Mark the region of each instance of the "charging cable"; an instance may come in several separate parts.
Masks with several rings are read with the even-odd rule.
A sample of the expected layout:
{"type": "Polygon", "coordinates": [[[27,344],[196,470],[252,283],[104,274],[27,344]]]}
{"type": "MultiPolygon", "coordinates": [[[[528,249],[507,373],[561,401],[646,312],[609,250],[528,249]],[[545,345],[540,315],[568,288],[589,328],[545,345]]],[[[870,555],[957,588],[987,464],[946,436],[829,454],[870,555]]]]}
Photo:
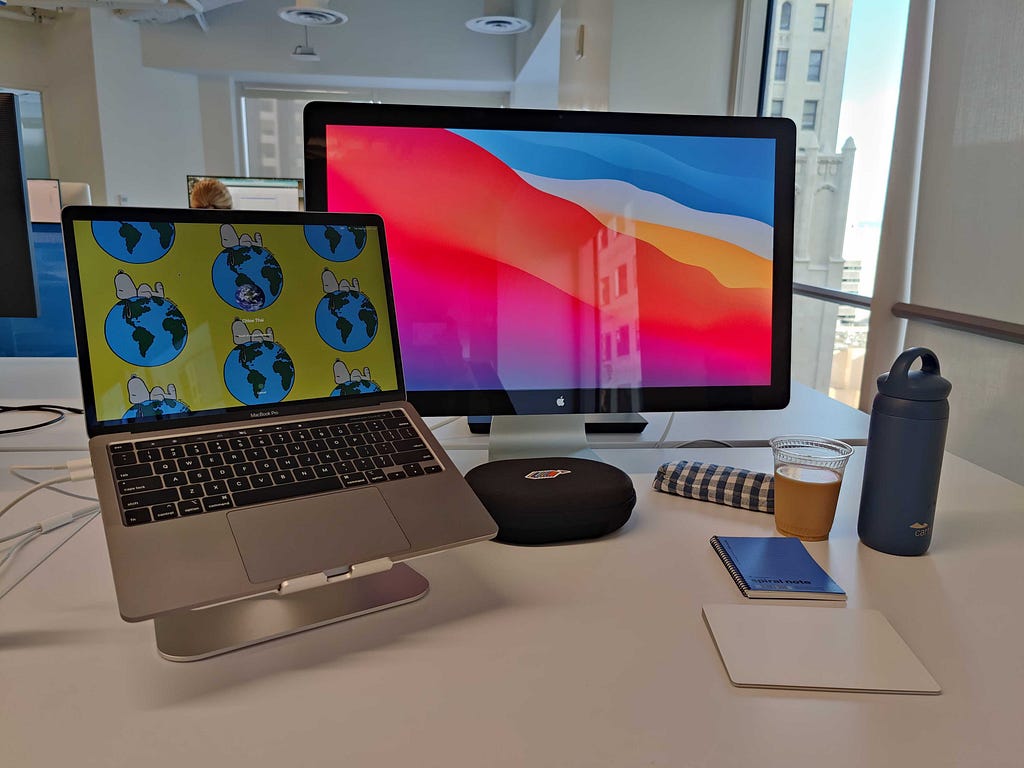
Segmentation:
{"type": "MultiPolygon", "coordinates": [[[[61,465],[27,466],[11,467],[10,471],[18,478],[36,483],[0,508],[0,517],[25,498],[40,489],[47,488],[94,501],[95,498],[72,493],[56,487],[63,483],[89,479],[94,477],[90,459],[77,459],[61,465]],[[18,472],[18,470],[40,470],[38,469],[65,470],[65,475],[38,482],[18,472]]],[[[12,543],[0,556],[0,569],[4,568],[21,549],[36,539],[54,530],[83,519],[87,522],[99,514],[99,506],[95,504],[84,509],[53,515],[17,532],[0,536],[0,544],[12,543]]],[[[0,598],[26,576],[27,572],[13,583],[6,586],[0,593],[0,598]]],[[[56,546],[43,556],[36,565],[42,562],[64,542],[59,542],[56,546]]]]}
{"type": "Polygon", "coordinates": [[[63,513],[49,517],[30,527],[16,533],[0,537],[0,543],[5,543],[13,540],[20,539],[0,557],[0,569],[25,545],[42,535],[83,518],[92,519],[99,511],[99,505],[93,505],[87,508],[73,512],[63,513]]]}
{"type": "MultiPolygon", "coordinates": [[[[12,475],[23,481],[34,484],[40,482],[25,474],[24,471],[60,470],[75,471],[91,467],[91,459],[84,458],[60,464],[46,465],[17,465],[11,466],[7,469],[12,475]]],[[[49,490],[71,497],[91,501],[99,501],[96,497],[75,492],[52,484],[49,490]]]]}
{"type": "Polygon", "coordinates": [[[19,427],[0,429],[0,435],[13,434],[38,429],[58,423],[64,420],[66,414],[80,414],[84,413],[83,409],[75,407],[47,404],[34,404],[32,405],[14,406],[0,405],[0,414],[11,412],[28,412],[48,414],[52,415],[49,419],[33,424],[19,427]]]}
{"type": "Polygon", "coordinates": [[[94,476],[90,459],[79,459],[67,463],[66,467],[68,471],[67,475],[38,482],[34,485],[14,498],[0,509],[0,518],[18,503],[28,496],[42,489],[68,482],[90,479],[94,476]]]}

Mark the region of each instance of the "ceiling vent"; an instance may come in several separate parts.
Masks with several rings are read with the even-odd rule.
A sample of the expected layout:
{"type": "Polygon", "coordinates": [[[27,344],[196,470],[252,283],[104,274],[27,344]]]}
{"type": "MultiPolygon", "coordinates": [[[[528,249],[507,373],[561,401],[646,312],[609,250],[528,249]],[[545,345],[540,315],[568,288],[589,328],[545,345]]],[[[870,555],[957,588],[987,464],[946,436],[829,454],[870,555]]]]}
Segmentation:
{"type": "Polygon", "coordinates": [[[303,26],[323,26],[339,24],[343,24],[348,21],[348,15],[327,7],[327,0],[299,0],[297,5],[279,10],[278,14],[280,18],[287,22],[303,26]]]}
{"type": "Polygon", "coordinates": [[[475,32],[494,35],[503,35],[516,34],[527,31],[533,27],[531,23],[525,19],[519,17],[501,16],[484,16],[467,20],[466,27],[475,32]]]}
{"type": "Polygon", "coordinates": [[[515,14],[514,3],[506,0],[488,0],[484,3],[483,15],[469,20],[465,22],[466,27],[475,32],[493,35],[506,35],[517,34],[527,31],[532,28],[532,22],[525,18],[515,14]]]}

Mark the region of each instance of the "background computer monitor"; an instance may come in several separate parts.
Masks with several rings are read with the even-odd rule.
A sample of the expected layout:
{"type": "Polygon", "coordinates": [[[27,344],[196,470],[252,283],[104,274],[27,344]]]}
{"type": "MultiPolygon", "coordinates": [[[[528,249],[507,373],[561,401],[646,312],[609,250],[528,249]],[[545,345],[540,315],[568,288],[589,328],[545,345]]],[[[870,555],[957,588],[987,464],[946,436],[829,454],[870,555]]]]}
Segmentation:
{"type": "Polygon", "coordinates": [[[91,188],[89,183],[60,180],[60,186],[61,200],[62,206],[67,205],[92,205],[91,192],[91,188]]]}
{"type": "Polygon", "coordinates": [[[304,112],[306,204],[312,210],[377,212],[383,216],[391,259],[402,353],[410,399],[425,415],[600,413],[785,407],[789,394],[795,127],[786,119],[406,106],[315,102],[304,112]]]}
{"type": "Polygon", "coordinates": [[[202,178],[210,178],[218,180],[225,184],[231,195],[234,209],[255,210],[274,210],[291,211],[304,209],[303,184],[301,179],[287,178],[229,177],[223,176],[187,175],[187,193],[190,201],[193,185],[202,178]]]}
{"type": "Polygon", "coordinates": [[[61,206],[76,201],[89,200],[89,185],[84,183],[66,182],[53,179],[28,179],[26,183],[31,223],[30,236],[35,287],[38,298],[36,315],[31,317],[0,317],[0,357],[74,357],[76,352],[71,311],[68,299],[68,281],[60,221],[61,206]]]}
{"type": "Polygon", "coordinates": [[[61,203],[61,190],[59,181],[55,179],[28,179],[26,183],[29,205],[30,219],[32,223],[60,223],[61,203]]]}
{"type": "Polygon", "coordinates": [[[0,317],[0,357],[74,357],[76,353],[72,314],[69,299],[68,278],[60,223],[32,221],[31,234],[33,265],[38,300],[37,315],[30,317],[0,317]]]}
{"type": "Polygon", "coordinates": [[[0,231],[3,237],[1,263],[3,267],[3,278],[0,282],[0,317],[35,317],[37,312],[36,293],[33,271],[28,202],[22,156],[22,146],[17,98],[14,93],[0,93],[0,231]]]}

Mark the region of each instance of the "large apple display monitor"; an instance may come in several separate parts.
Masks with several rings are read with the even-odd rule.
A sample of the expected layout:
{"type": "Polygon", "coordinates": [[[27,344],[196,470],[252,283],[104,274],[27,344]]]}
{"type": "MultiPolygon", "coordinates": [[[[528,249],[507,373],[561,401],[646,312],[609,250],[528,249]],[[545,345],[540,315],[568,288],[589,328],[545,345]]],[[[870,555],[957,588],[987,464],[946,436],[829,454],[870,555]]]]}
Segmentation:
{"type": "Polygon", "coordinates": [[[784,119],[383,105],[314,102],[304,110],[306,199],[308,209],[380,213],[389,227],[397,315],[410,398],[425,415],[606,414],[658,411],[782,408],[789,399],[795,128],[784,119]]]}

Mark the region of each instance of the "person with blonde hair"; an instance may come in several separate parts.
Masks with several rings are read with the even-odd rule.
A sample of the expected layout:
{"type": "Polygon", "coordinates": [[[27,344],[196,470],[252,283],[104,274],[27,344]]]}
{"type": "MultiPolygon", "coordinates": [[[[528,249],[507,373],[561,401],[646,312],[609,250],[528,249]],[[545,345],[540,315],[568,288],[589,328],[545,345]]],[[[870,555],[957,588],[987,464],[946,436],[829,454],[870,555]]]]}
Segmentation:
{"type": "Polygon", "coordinates": [[[225,185],[219,180],[208,178],[204,178],[195,182],[190,193],[190,207],[204,209],[231,209],[233,205],[231,194],[225,185]]]}

